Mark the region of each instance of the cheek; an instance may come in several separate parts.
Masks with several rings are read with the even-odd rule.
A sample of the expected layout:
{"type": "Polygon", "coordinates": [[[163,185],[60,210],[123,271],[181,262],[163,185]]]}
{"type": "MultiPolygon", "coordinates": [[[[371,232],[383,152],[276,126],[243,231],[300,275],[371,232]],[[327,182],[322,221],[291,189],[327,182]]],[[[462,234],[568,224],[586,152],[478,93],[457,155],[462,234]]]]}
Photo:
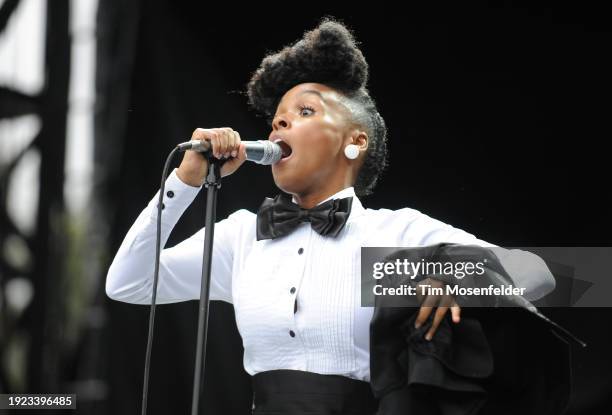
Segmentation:
{"type": "Polygon", "coordinates": [[[308,158],[310,163],[319,164],[335,158],[341,143],[341,136],[338,132],[336,126],[325,120],[321,122],[313,122],[303,125],[300,132],[300,144],[301,149],[305,150],[305,154],[308,158]]]}

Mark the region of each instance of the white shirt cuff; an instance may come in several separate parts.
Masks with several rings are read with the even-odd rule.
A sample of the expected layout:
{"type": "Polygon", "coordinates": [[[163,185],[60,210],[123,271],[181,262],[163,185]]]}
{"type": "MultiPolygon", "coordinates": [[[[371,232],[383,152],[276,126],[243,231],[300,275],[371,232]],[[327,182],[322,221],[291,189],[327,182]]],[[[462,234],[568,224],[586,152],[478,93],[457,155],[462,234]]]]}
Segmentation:
{"type": "MultiPolygon", "coordinates": [[[[183,182],[178,176],[175,168],[170,174],[166,180],[165,185],[163,201],[162,224],[170,224],[174,226],[186,209],[193,201],[203,186],[195,187],[183,182]]],[[[157,218],[157,207],[159,199],[159,190],[148,205],[151,220],[155,221],[157,218]]]]}

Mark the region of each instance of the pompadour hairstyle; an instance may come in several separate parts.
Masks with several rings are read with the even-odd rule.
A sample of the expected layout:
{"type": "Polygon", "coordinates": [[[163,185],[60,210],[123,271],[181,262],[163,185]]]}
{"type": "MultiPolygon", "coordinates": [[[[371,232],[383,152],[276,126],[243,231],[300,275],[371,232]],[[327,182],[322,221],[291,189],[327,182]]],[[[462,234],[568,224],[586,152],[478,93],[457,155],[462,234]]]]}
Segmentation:
{"type": "Polygon", "coordinates": [[[351,31],[343,24],[331,17],[325,17],[315,29],[306,32],[303,38],[279,51],[265,56],[259,67],[253,74],[247,86],[248,103],[271,122],[278,104],[285,93],[298,84],[312,82],[327,85],[340,93],[342,102],[346,107],[354,123],[366,131],[369,141],[366,157],[356,179],[355,190],[358,196],[371,194],[381,174],[388,165],[386,125],[367,89],[367,84],[369,73],[368,65],[351,31]]]}

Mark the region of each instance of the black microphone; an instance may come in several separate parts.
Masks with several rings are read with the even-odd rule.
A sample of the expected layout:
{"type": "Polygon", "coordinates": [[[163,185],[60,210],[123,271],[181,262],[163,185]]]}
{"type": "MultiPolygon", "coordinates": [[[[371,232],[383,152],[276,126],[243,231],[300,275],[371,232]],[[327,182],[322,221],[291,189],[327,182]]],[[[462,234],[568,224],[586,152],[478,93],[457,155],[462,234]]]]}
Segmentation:
{"type": "MultiPolygon", "coordinates": [[[[247,160],[264,165],[269,165],[277,163],[282,157],[282,151],[279,145],[268,140],[260,140],[256,141],[242,141],[245,145],[246,148],[247,160]]],[[[200,152],[207,152],[211,149],[211,145],[210,141],[204,140],[192,140],[190,141],[181,143],[176,147],[181,151],[192,150],[200,152]]]]}

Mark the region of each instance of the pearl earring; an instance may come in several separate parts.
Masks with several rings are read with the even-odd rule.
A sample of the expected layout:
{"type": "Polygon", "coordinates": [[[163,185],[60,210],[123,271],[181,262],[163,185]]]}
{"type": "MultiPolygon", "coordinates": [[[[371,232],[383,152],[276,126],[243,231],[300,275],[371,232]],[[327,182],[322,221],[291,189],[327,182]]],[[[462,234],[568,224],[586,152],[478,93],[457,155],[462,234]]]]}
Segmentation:
{"type": "Polygon", "coordinates": [[[345,156],[349,159],[353,160],[357,158],[359,154],[359,150],[358,146],[353,144],[350,144],[345,147],[344,152],[345,156]]]}

